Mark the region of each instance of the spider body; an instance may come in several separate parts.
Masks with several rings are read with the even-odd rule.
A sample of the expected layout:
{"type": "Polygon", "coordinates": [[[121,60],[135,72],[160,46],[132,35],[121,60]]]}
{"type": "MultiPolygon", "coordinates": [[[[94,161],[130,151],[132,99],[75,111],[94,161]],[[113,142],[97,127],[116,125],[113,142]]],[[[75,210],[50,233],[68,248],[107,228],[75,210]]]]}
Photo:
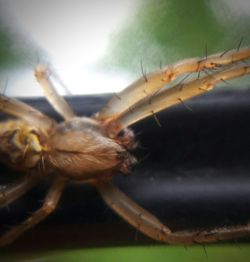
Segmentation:
{"type": "Polygon", "coordinates": [[[90,184],[94,186],[108,206],[135,228],[154,240],[174,244],[186,244],[212,242],[250,235],[250,222],[245,225],[215,228],[208,230],[190,230],[174,232],[157,218],[141,207],[133,201],[112,184],[112,177],[120,172],[128,173],[131,166],[137,162],[130,152],[137,146],[133,132],[129,127],[134,123],[148,116],[155,116],[156,113],[173,105],[180,103],[185,105],[183,101],[211,90],[218,83],[250,74],[250,67],[246,59],[250,59],[250,48],[239,49],[224,52],[203,58],[184,60],[142,77],[112,98],[106,106],[91,118],[77,117],[63,97],[59,96],[54,87],[52,79],[53,75],[45,65],[38,65],[35,70],[35,77],[42,87],[46,97],[57,112],[64,118],[64,122],[59,123],[32,107],[16,99],[0,95],[0,110],[19,119],[17,120],[10,120],[0,123],[0,161],[10,166],[18,172],[22,171],[27,174],[25,178],[15,183],[0,188],[0,207],[5,207],[19,198],[37,184],[45,176],[53,176],[52,184],[45,198],[43,205],[28,218],[0,236],[0,246],[10,244],[24,232],[40,222],[55,210],[64,188],[69,181],[73,180],[90,184]],[[174,83],[172,81],[184,75],[181,81],[174,83]],[[191,74],[193,78],[186,80],[191,74]]]}
{"type": "Polygon", "coordinates": [[[91,179],[105,179],[105,177],[109,177],[120,171],[128,170],[130,165],[134,162],[134,158],[128,153],[126,148],[123,144],[123,141],[118,138],[110,138],[102,125],[96,120],[88,118],[80,118],[76,117],[71,120],[59,124],[51,133],[45,144],[46,149],[44,155],[45,166],[46,164],[52,169],[72,179],[80,180],[91,179]]]}
{"type": "Polygon", "coordinates": [[[110,177],[119,171],[127,173],[131,165],[137,161],[128,151],[127,145],[133,143],[133,135],[131,138],[132,130],[128,131],[129,137],[125,135],[111,138],[100,121],[94,119],[83,117],[75,117],[71,119],[55,125],[49,130],[40,130],[33,126],[29,126],[25,122],[18,120],[13,120],[2,124],[0,136],[1,141],[0,148],[1,161],[18,171],[26,171],[33,170],[46,176],[57,172],[61,175],[74,180],[80,180],[97,179],[104,180],[110,177]]]}

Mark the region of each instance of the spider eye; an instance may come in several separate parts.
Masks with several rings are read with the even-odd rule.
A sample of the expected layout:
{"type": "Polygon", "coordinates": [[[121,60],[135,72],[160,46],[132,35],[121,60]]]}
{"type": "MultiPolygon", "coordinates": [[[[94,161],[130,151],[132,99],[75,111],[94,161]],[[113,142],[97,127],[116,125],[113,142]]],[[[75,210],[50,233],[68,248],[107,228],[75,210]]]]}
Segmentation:
{"type": "Polygon", "coordinates": [[[119,142],[119,143],[123,145],[126,149],[131,150],[135,149],[137,147],[137,143],[135,142],[135,138],[134,134],[132,130],[128,128],[124,128],[126,129],[121,130],[118,134],[116,138],[119,142]]]}
{"type": "Polygon", "coordinates": [[[125,129],[121,130],[117,135],[118,138],[123,138],[124,137],[126,132],[125,133],[125,129]]]}

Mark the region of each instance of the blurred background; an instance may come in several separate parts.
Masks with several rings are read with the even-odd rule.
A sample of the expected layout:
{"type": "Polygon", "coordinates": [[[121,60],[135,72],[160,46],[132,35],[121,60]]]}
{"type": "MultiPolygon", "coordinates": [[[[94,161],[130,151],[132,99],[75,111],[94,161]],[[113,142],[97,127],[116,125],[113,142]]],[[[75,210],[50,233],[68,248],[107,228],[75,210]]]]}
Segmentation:
{"type": "MultiPolygon", "coordinates": [[[[156,70],[162,65],[169,64],[181,59],[218,52],[247,45],[250,41],[250,5],[248,0],[189,0],[125,0],[121,1],[109,0],[100,1],[96,0],[88,1],[75,0],[71,1],[47,0],[42,1],[34,0],[0,0],[0,76],[1,84],[7,95],[18,96],[43,95],[34,78],[32,70],[39,63],[46,63],[55,71],[68,88],[71,94],[87,94],[111,92],[117,92],[137,78],[141,76],[141,62],[145,72],[156,70]]],[[[65,89],[58,87],[61,94],[65,94],[65,89]]]]}
{"type": "MultiPolygon", "coordinates": [[[[33,75],[33,68],[39,63],[46,63],[52,68],[67,87],[71,94],[94,94],[112,92],[118,92],[141,75],[141,63],[146,73],[159,68],[161,64],[169,64],[181,59],[196,56],[204,56],[208,54],[248,45],[250,41],[250,2],[246,0],[127,0],[120,1],[110,0],[97,1],[77,0],[66,1],[50,0],[0,0],[0,90],[10,96],[41,96],[42,93],[33,75]]],[[[235,245],[219,245],[209,246],[205,249],[201,246],[187,248],[163,246],[126,248],[106,248],[94,249],[50,251],[41,253],[0,253],[0,261],[127,261],[135,258],[139,261],[192,261],[249,261],[250,251],[248,244],[241,244],[240,248],[235,245]]],[[[249,76],[225,88],[248,88],[249,76]]],[[[66,94],[66,90],[59,85],[58,89],[61,94],[66,94]]]]}

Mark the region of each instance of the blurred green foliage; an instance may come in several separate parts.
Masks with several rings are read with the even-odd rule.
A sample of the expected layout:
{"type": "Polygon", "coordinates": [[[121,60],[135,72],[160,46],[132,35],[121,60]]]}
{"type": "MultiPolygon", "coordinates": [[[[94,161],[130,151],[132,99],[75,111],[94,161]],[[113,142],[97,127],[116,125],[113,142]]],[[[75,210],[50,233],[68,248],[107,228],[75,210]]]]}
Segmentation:
{"type": "MultiPolygon", "coordinates": [[[[226,4],[224,0],[149,0],[138,0],[133,4],[134,8],[133,13],[129,14],[122,28],[117,28],[117,32],[113,34],[106,52],[106,56],[101,60],[101,66],[106,68],[121,69],[133,74],[140,74],[140,61],[145,67],[147,72],[152,70],[158,68],[160,64],[168,64],[180,59],[195,56],[204,56],[207,48],[208,53],[211,53],[236,47],[242,38],[244,39],[242,46],[250,43],[250,10],[241,15],[238,9],[229,8],[226,4]]],[[[25,35],[18,31],[18,26],[15,32],[2,21],[0,13],[0,70],[4,68],[19,65],[27,61],[28,55],[34,58],[37,48],[25,35]]]]}
{"type": "Polygon", "coordinates": [[[23,64],[24,59],[28,52],[28,47],[26,48],[21,44],[21,40],[20,37],[18,37],[16,32],[11,32],[11,30],[0,21],[0,70],[7,69],[11,67],[15,67],[20,65],[23,64]]]}
{"type": "Polygon", "coordinates": [[[188,247],[178,246],[170,246],[166,245],[156,246],[134,247],[110,248],[101,248],[83,249],[71,250],[53,251],[40,253],[26,254],[19,253],[8,255],[2,254],[2,261],[27,261],[66,262],[70,261],[75,262],[85,261],[90,262],[117,262],[115,261],[124,262],[132,261],[143,262],[166,262],[183,261],[187,262],[191,261],[208,262],[212,261],[215,262],[221,262],[225,261],[230,262],[249,262],[250,250],[248,246],[243,244],[237,245],[236,244],[226,245],[220,244],[222,245],[206,245],[208,246],[197,245],[188,247]]]}
{"type": "Polygon", "coordinates": [[[242,45],[250,44],[250,39],[249,35],[250,29],[250,11],[248,16],[243,16],[239,19],[233,11],[220,0],[216,1],[202,0],[145,0],[140,2],[132,18],[127,21],[126,26],[113,35],[110,42],[109,53],[104,59],[106,65],[115,68],[122,68],[129,72],[140,72],[140,60],[148,71],[159,67],[159,63],[166,64],[171,63],[177,60],[194,56],[205,56],[206,50],[209,53],[217,52],[237,47],[242,38],[244,39],[242,45]]]}

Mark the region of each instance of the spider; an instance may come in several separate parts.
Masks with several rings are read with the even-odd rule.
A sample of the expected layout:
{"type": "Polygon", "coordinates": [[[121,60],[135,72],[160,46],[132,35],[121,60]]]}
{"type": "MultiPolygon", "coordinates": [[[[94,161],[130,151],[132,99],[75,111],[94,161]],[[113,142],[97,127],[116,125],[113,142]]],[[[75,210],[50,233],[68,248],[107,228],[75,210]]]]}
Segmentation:
{"type": "Polygon", "coordinates": [[[0,207],[5,207],[19,198],[37,184],[45,177],[52,176],[52,183],[42,206],[23,222],[14,226],[0,236],[0,245],[4,246],[11,243],[27,230],[39,223],[55,210],[63,190],[69,181],[74,181],[91,184],[95,187],[109,207],[138,230],[154,240],[174,244],[206,243],[250,235],[250,224],[239,226],[233,226],[200,231],[196,230],[172,231],[157,218],[137,204],[112,184],[112,178],[119,172],[126,173],[130,172],[130,168],[136,163],[136,159],[131,152],[137,145],[133,132],[130,128],[132,124],[171,106],[178,103],[183,103],[187,99],[210,91],[219,82],[240,77],[250,73],[250,68],[246,60],[250,58],[250,48],[245,48],[232,50],[202,58],[196,58],[185,60],[163,68],[158,71],[145,75],[112,98],[102,110],[90,118],[76,116],[63,97],[58,94],[54,86],[49,68],[41,64],[35,68],[35,77],[42,87],[46,97],[55,110],[63,117],[64,121],[59,123],[32,107],[16,99],[0,95],[0,110],[16,118],[0,122],[0,161],[16,171],[26,173],[25,178],[17,183],[7,185],[0,190],[0,207]],[[181,81],[177,80],[184,75],[181,81]]]}

